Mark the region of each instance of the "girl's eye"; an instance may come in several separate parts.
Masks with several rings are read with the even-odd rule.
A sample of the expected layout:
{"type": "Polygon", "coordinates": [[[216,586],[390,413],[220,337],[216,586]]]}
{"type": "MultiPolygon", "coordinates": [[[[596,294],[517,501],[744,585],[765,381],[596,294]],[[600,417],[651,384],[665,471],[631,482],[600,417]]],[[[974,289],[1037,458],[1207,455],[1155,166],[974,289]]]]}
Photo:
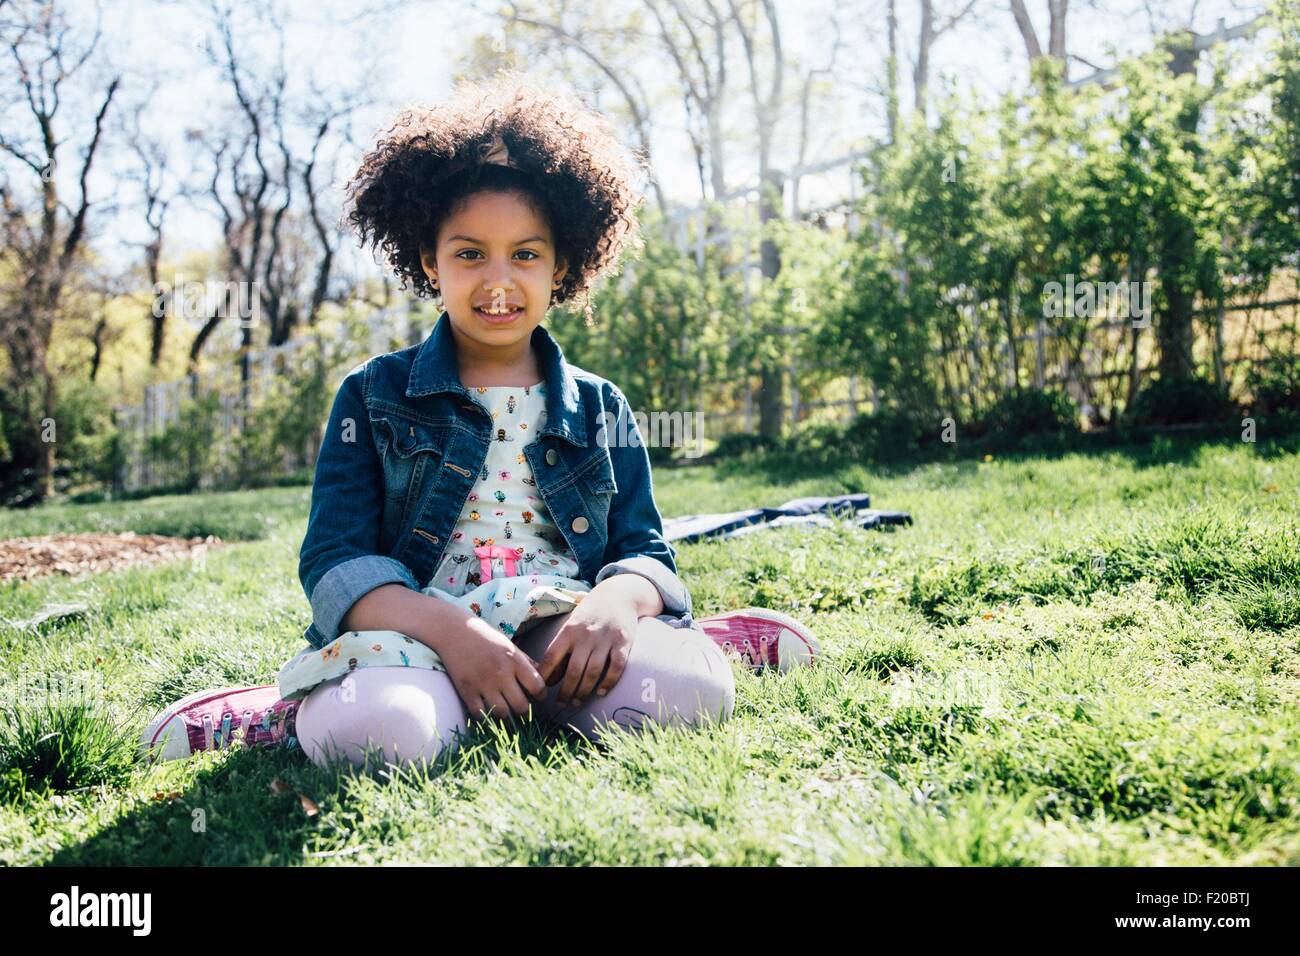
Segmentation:
{"type": "MultiPolygon", "coordinates": [[[[481,256],[481,251],[474,249],[467,249],[457,253],[457,258],[465,258],[467,253],[471,253],[475,256],[481,256]]],[[[523,261],[532,261],[540,257],[537,253],[531,250],[524,249],[519,252],[531,257],[523,261]]]]}

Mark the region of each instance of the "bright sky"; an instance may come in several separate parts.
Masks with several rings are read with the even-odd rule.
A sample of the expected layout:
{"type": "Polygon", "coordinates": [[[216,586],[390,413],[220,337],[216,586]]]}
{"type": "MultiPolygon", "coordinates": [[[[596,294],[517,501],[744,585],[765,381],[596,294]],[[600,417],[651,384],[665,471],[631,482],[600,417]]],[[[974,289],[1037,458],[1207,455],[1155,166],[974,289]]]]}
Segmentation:
{"type": "MultiPolygon", "coordinates": [[[[374,63],[373,107],[359,117],[355,134],[362,145],[393,110],[404,103],[435,100],[450,91],[454,75],[476,36],[488,34],[496,18],[476,12],[469,3],[425,0],[386,4],[386,12],[357,19],[358,4],[335,0],[271,0],[289,27],[286,60],[298,85],[357,84],[367,63],[374,63]]],[[[164,138],[181,169],[200,158],[185,134],[217,122],[229,98],[201,49],[206,31],[199,4],[164,0],[125,0],[101,5],[105,46],[120,67],[156,70],[160,85],[148,132],[164,138]]],[[[807,162],[836,157],[881,133],[883,107],[869,85],[878,84],[885,47],[884,0],[777,0],[787,54],[802,67],[826,65],[832,36],[831,9],[838,7],[844,47],[828,97],[820,101],[807,162]]],[[[1221,16],[1230,26],[1251,18],[1261,5],[1240,0],[1074,0],[1069,40],[1072,51],[1099,65],[1151,47],[1151,20],[1164,29],[1189,22],[1200,33],[1212,32],[1221,16]]],[[[1027,57],[1004,0],[976,0],[973,15],[943,36],[933,51],[931,88],[940,89],[946,76],[958,91],[989,97],[1023,86],[1027,57]]],[[[654,113],[656,166],[670,200],[692,204],[698,201],[698,181],[679,98],[664,56],[646,54],[627,62],[630,73],[664,98],[654,113]]],[[[752,181],[756,174],[749,87],[744,62],[737,49],[729,68],[735,142],[731,147],[728,177],[732,187],[752,181]]],[[[207,248],[217,239],[217,222],[201,202],[180,207],[170,222],[169,255],[183,248],[207,248]]],[[[113,260],[140,255],[133,243],[144,236],[137,207],[128,207],[101,228],[97,247],[113,260]]],[[[805,180],[800,196],[804,208],[843,196],[847,187],[847,171],[805,180]]],[[[128,156],[120,150],[99,166],[93,192],[130,203],[119,177],[128,156]]],[[[792,166],[798,127],[797,112],[778,133],[777,166],[792,166]]],[[[902,48],[915,48],[917,2],[898,0],[902,48]]],[[[269,59],[273,53],[268,35],[250,30],[240,38],[240,52],[269,59]]],[[[342,152],[335,181],[339,186],[357,160],[356,150],[342,152]]],[[[93,23],[93,0],[69,0],[67,5],[93,23]]],[[[912,64],[906,57],[900,69],[906,107],[912,64]]],[[[614,90],[601,90],[597,108],[615,108],[614,90]]],[[[941,15],[966,4],[957,0],[935,0],[941,15]]],[[[800,74],[787,75],[787,89],[793,102],[800,74]]],[[[639,8],[638,0],[619,0],[604,7],[639,8]]],[[[1045,47],[1047,26],[1043,15],[1035,25],[1045,47]]],[[[1032,12],[1042,14],[1046,0],[1029,0],[1032,12]]],[[[1089,73],[1087,66],[1073,64],[1072,78],[1089,73]]]]}

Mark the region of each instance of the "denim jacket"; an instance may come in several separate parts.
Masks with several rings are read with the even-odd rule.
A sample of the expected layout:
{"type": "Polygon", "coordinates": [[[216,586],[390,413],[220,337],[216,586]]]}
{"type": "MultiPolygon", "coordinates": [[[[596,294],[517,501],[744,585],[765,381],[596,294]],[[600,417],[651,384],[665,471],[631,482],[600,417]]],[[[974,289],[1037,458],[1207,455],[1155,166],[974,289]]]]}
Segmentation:
{"type": "MultiPolygon", "coordinates": [[[[342,619],[360,597],[379,586],[395,582],[420,591],[433,575],[486,458],[493,431],[490,412],[461,384],[449,316],[444,312],[422,344],[374,357],[351,371],[338,388],[316,463],[309,520],[300,552],[299,576],[314,615],[304,639],[319,649],[339,636],[342,619]]],[[[554,338],[539,324],[530,339],[545,375],[547,422],[524,449],[541,497],[577,560],[582,580],[594,585],[617,573],[638,573],[655,584],[665,607],[660,619],[676,627],[691,627],[692,598],[676,573],[675,550],[663,538],[661,515],[655,505],[648,453],[624,395],[611,382],[567,363],[554,338]]]]}

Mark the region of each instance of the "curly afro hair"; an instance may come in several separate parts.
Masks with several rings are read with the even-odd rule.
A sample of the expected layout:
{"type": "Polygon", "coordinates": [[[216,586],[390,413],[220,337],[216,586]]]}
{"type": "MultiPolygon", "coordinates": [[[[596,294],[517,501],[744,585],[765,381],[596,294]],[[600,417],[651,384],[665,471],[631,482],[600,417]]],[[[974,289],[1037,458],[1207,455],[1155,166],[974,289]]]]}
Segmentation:
{"type": "Polygon", "coordinates": [[[590,289],[596,279],[614,268],[624,246],[639,250],[643,244],[635,212],[644,197],[632,187],[633,178],[645,168],[644,159],[620,146],[603,117],[574,99],[504,72],[491,82],[461,84],[447,103],[404,110],[365,156],[347,187],[346,219],[366,246],[382,251],[404,287],[423,297],[437,296],[421,266],[420,246],[434,246],[440,225],[467,196],[480,191],[517,191],[550,224],[558,256],[569,268],[551,300],[557,304],[577,299],[591,316],[590,289]],[[508,149],[511,167],[483,163],[483,159],[499,134],[508,149]]]}

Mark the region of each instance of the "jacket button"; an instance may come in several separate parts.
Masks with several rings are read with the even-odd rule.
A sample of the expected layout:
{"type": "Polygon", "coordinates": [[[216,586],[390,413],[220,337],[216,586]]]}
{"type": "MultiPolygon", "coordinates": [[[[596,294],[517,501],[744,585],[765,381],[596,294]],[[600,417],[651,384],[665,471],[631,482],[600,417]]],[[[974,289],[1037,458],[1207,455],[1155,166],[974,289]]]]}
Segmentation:
{"type": "Polygon", "coordinates": [[[589,524],[588,520],[582,516],[577,516],[572,523],[572,529],[579,534],[584,533],[588,530],[589,524]]]}
{"type": "Polygon", "coordinates": [[[545,456],[545,460],[548,465],[554,466],[558,460],[557,452],[553,449],[547,449],[545,456]]]}

